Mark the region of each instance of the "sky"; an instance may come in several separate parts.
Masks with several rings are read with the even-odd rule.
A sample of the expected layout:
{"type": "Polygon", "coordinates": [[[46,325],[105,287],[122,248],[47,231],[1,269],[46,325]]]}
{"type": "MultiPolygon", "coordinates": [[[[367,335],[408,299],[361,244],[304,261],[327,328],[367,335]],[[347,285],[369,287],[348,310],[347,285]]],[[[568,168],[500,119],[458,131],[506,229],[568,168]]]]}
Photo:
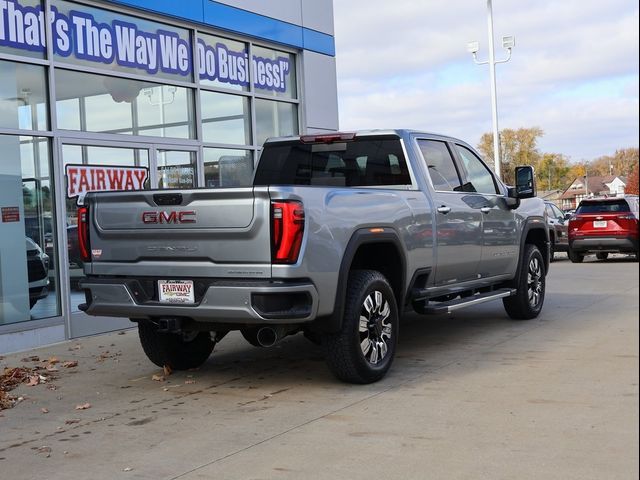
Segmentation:
{"type": "MultiPolygon", "coordinates": [[[[516,44],[510,62],[496,65],[499,128],[539,127],[545,132],[539,143],[541,152],[566,154],[575,163],[614,153],[617,148],[638,147],[639,125],[639,16],[637,0],[493,0],[493,18],[496,60],[507,58],[501,40],[504,35],[514,35],[516,44]]],[[[410,128],[451,135],[476,146],[484,132],[492,132],[489,66],[476,66],[466,44],[474,40],[480,43],[479,61],[488,59],[487,0],[334,0],[335,36],[340,130],[378,128],[410,128]]]]}

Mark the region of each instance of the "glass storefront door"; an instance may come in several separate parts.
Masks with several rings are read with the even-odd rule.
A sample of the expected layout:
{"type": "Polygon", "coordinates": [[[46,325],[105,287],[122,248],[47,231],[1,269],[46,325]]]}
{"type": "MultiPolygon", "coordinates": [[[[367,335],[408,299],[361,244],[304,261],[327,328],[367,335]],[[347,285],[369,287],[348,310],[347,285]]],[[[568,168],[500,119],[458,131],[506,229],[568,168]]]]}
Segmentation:
{"type": "Polygon", "coordinates": [[[88,192],[97,191],[134,190],[154,188],[194,188],[202,184],[201,169],[198,165],[198,147],[162,147],[157,145],[134,143],[90,142],[73,139],[61,139],[59,152],[63,163],[63,172],[65,179],[65,210],[63,214],[65,219],[67,248],[66,257],[66,268],[62,271],[63,279],[68,285],[70,310],[69,337],[74,338],[126,328],[134,326],[128,319],[108,317],[92,317],[81,312],[77,306],[85,302],[84,292],[78,288],[79,279],[83,276],[83,263],[80,257],[77,236],[77,215],[78,199],[88,192]]]}

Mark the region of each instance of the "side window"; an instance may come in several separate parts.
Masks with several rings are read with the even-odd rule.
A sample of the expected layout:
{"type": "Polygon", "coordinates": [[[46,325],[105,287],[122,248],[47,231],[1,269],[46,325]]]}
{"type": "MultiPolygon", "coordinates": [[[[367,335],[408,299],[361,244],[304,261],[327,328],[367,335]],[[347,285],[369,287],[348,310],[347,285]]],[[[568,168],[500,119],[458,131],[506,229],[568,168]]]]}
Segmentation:
{"type": "Polygon", "coordinates": [[[462,186],[459,175],[450,152],[445,142],[430,140],[418,140],[418,145],[428,169],[429,175],[435,190],[442,191],[461,191],[462,186]]]}
{"type": "Polygon", "coordinates": [[[470,191],[489,194],[494,194],[499,193],[496,186],[493,176],[490,171],[474,153],[466,147],[456,144],[456,148],[461,158],[467,174],[468,180],[471,185],[470,191]]]}
{"type": "Polygon", "coordinates": [[[564,218],[564,214],[561,212],[559,208],[554,205],[552,205],[552,210],[554,211],[555,215],[558,219],[562,219],[564,218]]]}
{"type": "Polygon", "coordinates": [[[547,217],[552,219],[556,218],[556,215],[552,207],[548,204],[547,203],[546,208],[547,217]]]}

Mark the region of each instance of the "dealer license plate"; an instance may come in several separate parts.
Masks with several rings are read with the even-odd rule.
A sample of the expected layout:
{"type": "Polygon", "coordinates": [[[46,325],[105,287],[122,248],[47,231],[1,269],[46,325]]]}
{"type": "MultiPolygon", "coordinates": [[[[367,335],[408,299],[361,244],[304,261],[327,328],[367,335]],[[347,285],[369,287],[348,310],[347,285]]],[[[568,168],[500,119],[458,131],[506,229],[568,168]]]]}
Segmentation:
{"type": "Polygon", "coordinates": [[[604,221],[594,221],[593,224],[594,228],[606,228],[607,226],[607,222],[606,220],[604,221]]]}
{"type": "Polygon", "coordinates": [[[159,301],[162,303],[181,304],[191,304],[195,303],[193,285],[193,281],[189,280],[158,280],[159,301]]]}

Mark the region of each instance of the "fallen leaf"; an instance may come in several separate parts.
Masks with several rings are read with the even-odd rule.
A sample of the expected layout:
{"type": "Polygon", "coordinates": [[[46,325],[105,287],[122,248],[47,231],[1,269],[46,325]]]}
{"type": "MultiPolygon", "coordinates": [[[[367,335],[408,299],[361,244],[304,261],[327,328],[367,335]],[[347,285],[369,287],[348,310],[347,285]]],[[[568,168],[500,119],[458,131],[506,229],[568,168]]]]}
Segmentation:
{"type": "Polygon", "coordinates": [[[46,414],[50,412],[49,411],[47,408],[41,408],[41,412],[42,414],[46,414]]]}
{"type": "Polygon", "coordinates": [[[50,357],[48,361],[49,364],[54,365],[60,362],[60,360],[56,357],[50,357]]]}
{"type": "Polygon", "coordinates": [[[83,410],[91,408],[91,404],[89,403],[86,403],[82,404],[76,405],[75,409],[78,410],[83,410]]]}
{"type": "Polygon", "coordinates": [[[80,421],[80,419],[67,419],[66,421],[65,419],[65,424],[69,425],[79,423],[80,421]]]}
{"type": "Polygon", "coordinates": [[[166,379],[163,375],[155,374],[152,377],[152,379],[153,381],[164,382],[166,379]]]}
{"type": "Polygon", "coordinates": [[[27,386],[35,386],[39,384],[40,382],[40,376],[38,375],[31,375],[33,376],[29,376],[29,380],[28,381],[27,386]]]}
{"type": "Polygon", "coordinates": [[[46,370],[52,372],[59,371],[59,369],[53,364],[49,364],[46,366],[46,370]]]}
{"type": "MultiPolygon", "coordinates": [[[[118,331],[118,335],[124,335],[127,333],[124,331],[120,331],[119,333],[118,331]]],[[[0,359],[2,359],[1,357],[0,359]]]]}
{"type": "Polygon", "coordinates": [[[78,366],[78,361],[74,360],[72,361],[66,361],[62,363],[62,367],[67,368],[72,368],[78,366]]]}
{"type": "Polygon", "coordinates": [[[171,367],[168,365],[164,365],[163,367],[164,375],[167,376],[171,375],[172,371],[171,367]]]}

